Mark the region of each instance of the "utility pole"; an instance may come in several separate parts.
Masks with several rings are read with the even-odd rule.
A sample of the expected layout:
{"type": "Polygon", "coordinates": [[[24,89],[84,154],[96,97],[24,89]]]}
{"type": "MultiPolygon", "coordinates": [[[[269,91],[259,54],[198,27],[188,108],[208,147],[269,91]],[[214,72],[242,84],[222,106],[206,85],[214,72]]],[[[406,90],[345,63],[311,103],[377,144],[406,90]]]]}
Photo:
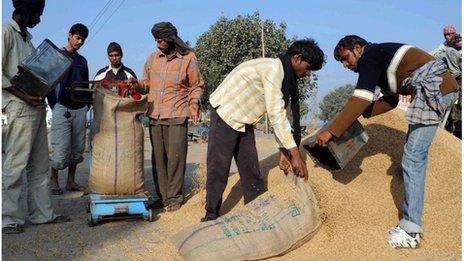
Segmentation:
{"type": "MultiPolygon", "coordinates": [[[[264,23],[265,22],[261,21],[261,34],[262,52],[262,57],[265,58],[265,50],[264,33],[264,23]]],[[[269,125],[267,111],[264,116],[265,116],[265,133],[268,134],[269,134],[269,125]]]]}

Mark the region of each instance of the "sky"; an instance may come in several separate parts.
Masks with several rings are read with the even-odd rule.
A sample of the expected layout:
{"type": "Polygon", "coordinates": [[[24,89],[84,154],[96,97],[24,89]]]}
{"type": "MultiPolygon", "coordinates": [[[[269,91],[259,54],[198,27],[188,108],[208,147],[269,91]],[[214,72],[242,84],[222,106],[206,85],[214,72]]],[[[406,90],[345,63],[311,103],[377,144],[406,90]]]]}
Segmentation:
{"type": "MultiPolygon", "coordinates": [[[[356,83],[357,75],[343,68],[333,57],[333,48],[342,37],[349,34],[356,34],[371,42],[397,42],[410,44],[430,52],[444,41],[442,29],[445,25],[453,24],[460,34],[462,30],[462,9],[460,0],[333,0],[280,1],[274,0],[237,0],[233,1],[171,0],[47,0],[41,23],[31,30],[34,46],[40,44],[46,37],[59,46],[66,46],[68,29],[75,23],[83,23],[89,27],[90,33],[85,44],[78,52],[88,59],[90,78],[93,78],[98,70],[108,65],[106,49],[109,43],[113,41],[120,43],[124,52],[123,63],[134,70],[138,77],[142,76],[143,65],[149,54],[155,50],[156,46],[150,30],[155,22],[170,21],[177,27],[180,37],[194,46],[199,36],[206,31],[222,16],[233,19],[238,15],[244,15],[259,11],[261,19],[272,19],[276,24],[287,23],[287,37],[314,38],[327,56],[327,64],[318,72],[319,80],[318,100],[331,90],[342,85],[356,83]],[[95,20],[100,12],[108,3],[108,7],[99,20],[95,20]]],[[[9,22],[13,9],[11,0],[2,0],[2,23],[9,22]]]]}

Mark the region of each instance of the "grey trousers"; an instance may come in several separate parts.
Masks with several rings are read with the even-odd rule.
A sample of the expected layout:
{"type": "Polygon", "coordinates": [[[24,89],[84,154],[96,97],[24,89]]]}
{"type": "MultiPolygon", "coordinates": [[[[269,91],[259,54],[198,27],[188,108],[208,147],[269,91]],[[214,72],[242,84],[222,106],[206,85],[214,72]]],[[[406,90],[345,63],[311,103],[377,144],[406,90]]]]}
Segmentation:
{"type": "Polygon", "coordinates": [[[5,152],[2,170],[2,227],[12,224],[17,224],[21,225],[25,224],[26,214],[21,204],[24,194],[23,187],[25,183],[22,176],[25,174],[27,179],[27,197],[29,220],[34,224],[45,223],[52,220],[57,216],[53,210],[50,197],[49,176],[49,160],[47,136],[47,131],[45,122],[46,114],[45,109],[32,107],[22,102],[12,100],[5,106],[8,122],[6,129],[3,143],[5,152]]]}
{"type": "Polygon", "coordinates": [[[53,151],[51,157],[51,168],[58,170],[62,170],[68,167],[69,164],[77,165],[83,161],[83,154],[85,145],[86,127],[86,119],[87,107],[75,110],[69,109],[58,103],[53,107],[51,127],[51,143],[53,151]],[[72,117],[65,118],[64,115],[68,111],[72,117]]]}
{"type": "Polygon", "coordinates": [[[150,125],[150,138],[152,146],[152,159],[153,173],[157,195],[162,200],[165,205],[167,205],[171,202],[177,202],[182,204],[184,199],[183,194],[183,188],[186,164],[187,148],[187,122],[182,124],[169,126],[165,125],[150,125]]]}

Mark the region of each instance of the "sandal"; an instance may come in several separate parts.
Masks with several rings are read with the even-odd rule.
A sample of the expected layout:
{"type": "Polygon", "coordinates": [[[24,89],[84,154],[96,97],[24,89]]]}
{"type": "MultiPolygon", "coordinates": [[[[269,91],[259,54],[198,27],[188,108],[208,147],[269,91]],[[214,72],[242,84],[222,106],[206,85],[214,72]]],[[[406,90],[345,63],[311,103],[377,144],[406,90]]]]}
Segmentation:
{"type": "Polygon", "coordinates": [[[181,208],[181,204],[177,202],[171,202],[173,203],[169,203],[169,205],[167,207],[167,211],[169,212],[173,212],[179,210],[181,208]]]}
{"type": "Polygon", "coordinates": [[[70,187],[66,187],[66,190],[69,191],[85,191],[85,187],[83,186],[77,185],[79,186],[68,188],[70,187]]]}
{"type": "Polygon", "coordinates": [[[10,224],[5,227],[2,228],[2,233],[5,234],[19,234],[24,232],[24,228],[17,224],[10,224]]]}
{"type": "Polygon", "coordinates": [[[63,215],[59,215],[56,217],[51,221],[47,222],[47,224],[51,224],[62,223],[70,222],[72,220],[67,216],[63,215]]]}

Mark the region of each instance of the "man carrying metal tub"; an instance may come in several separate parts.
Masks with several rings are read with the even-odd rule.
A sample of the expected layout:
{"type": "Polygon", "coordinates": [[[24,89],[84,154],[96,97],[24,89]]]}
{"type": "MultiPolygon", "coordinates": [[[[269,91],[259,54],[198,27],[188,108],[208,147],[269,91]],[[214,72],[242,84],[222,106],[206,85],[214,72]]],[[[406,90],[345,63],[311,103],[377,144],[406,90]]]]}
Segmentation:
{"type": "Polygon", "coordinates": [[[388,111],[396,107],[398,103],[398,95],[414,95],[412,102],[406,113],[406,117],[409,124],[402,162],[405,196],[403,207],[403,216],[397,227],[388,230],[388,244],[394,248],[415,248],[419,246],[422,229],[422,214],[424,203],[424,193],[428,151],[433,140],[438,126],[447,109],[452,105],[457,98],[459,85],[449,72],[445,62],[435,59],[428,53],[412,46],[398,43],[387,43],[373,44],[356,35],[348,35],[341,39],[334,49],[334,56],[336,60],[341,62],[343,66],[359,74],[357,85],[353,94],[349,99],[343,110],[339,113],[325,131],[317,134],[316,141],[319,145],[323,145],[334,137],[340,137],[345,131],[361,114],[366,117],[371,117],[388,111]]]}
{"type": "Polygon", "coordinates": [[[45,0],[13,0],[14,11],[11,20],[2,27],[2,112],[7,115],[9,123],[7,127],[5,138],[2,145],[5,151],[2,169],[2,232],[8,234],[22,233],[24,229],[26,214],[20,204],[23,196],[23,186],[26,182],[22,181],[22,173],[26,172],[29,201],[28,206],[29,220],[34,224],[69,222],[69,217],[55,214],[51,203],[48,173],[49,165],[47,134],[45,119],[46,115],[44,100],[40,97],[35,97],[24,93],[10,82],[18,71],[18,64],[35,51],[31,41],[31,35],[26,28],[34,28],[39,22],[45,6],[45,0]]]}

